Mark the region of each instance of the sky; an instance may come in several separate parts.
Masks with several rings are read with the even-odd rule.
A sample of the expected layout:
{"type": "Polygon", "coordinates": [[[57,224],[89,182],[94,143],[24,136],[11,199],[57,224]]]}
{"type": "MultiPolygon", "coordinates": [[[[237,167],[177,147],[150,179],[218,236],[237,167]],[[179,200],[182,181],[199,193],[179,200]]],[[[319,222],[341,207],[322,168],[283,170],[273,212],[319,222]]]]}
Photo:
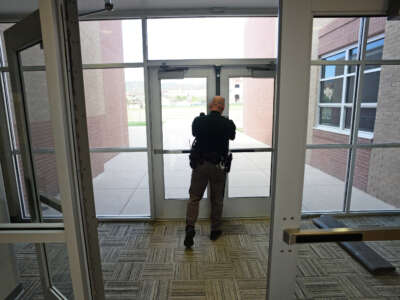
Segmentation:
{"type": "MultiPolygon", "coordinates": [[[[210,58],[242,58],[244,55],[244,25],[247,18],[181,18],[177,19],[151,19],[147,21],[148,33],[148,49],[149,59],[205,59],[210,58]]],[[[123,20],[122,24],[123,36],[123,46],[124,62],[141,62],[143,58],[142,51],[141,20],[123,20]]],[[[126,81],[143,80],[143,70],[130,70],[125,71],[126,81]]]]}

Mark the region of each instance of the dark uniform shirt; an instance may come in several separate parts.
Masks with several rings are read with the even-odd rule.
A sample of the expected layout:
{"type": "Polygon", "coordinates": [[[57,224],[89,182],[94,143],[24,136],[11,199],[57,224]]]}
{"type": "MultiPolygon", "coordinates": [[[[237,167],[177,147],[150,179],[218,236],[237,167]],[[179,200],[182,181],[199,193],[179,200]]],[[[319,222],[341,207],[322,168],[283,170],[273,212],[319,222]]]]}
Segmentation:
{"type": "Polygon", "coordinates": [[[192,124],[192,133],[195,138],[196,136],[196,150],[201,153],[215,153],[221,156],[227,155],[228,152],[229,140],[235,140],[235,135],[236,127],[233,121],[226,118],[222,116],[219,112],[215,111],[211,111],[208,115],[199,116],[195,118],[192,124]]]}

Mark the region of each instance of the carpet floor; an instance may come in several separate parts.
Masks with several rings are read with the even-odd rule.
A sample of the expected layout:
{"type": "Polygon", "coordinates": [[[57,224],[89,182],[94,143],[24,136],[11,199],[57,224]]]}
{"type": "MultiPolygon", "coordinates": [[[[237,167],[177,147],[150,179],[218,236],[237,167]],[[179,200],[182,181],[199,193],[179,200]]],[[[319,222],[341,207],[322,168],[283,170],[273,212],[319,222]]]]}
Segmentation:
{"type": "MultiPolygon", "coordinates": [[[[239,220],[225,222],[223,228],[224,233],[215,243],[209,240],[209,221],[202,221],[197,224],[194,248],[186,251],[183,245],[185,223],[179,222],[132,223],[127,224],[115,223],[107,223],[99,225],[99,235],[106,299],[166,299],[170,300],[197,299],[238,299],[245,300],[265,299],[269,240],[269,225],[268,221],[239,220]]],[[[371,247],[396,267],[396,273],[377,276],[372,275],[335,243],[311,244],[299,246],[295,295],[296,299],[400,299],[400,240],[383,242],[367,242],[371,247]]],[[[25,288],[23,299],[43,299],[39,280],[35,246],[31,244],[18,244],[16,248],[17,261],[21,281],[25,288]]],[[[55,287],[70,299],[73,299],[65,245],[61,244],[49,244],[47,249],[51,277],[55,287]]],[[[339,219],[347,225],[353,227],[400,226],[400,217],[352,217],[339,219]]],[[[309,220],[305,220],[301,226],[305,228],[315,228],[309,220]]]]}

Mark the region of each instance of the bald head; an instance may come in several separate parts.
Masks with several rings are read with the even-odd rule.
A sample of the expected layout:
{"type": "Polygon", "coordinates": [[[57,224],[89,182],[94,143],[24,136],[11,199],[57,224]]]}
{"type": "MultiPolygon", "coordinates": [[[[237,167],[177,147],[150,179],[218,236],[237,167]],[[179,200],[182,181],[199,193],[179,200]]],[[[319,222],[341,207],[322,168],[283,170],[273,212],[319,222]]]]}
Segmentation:
{"type": "Polygon", "coordinates": [[[209,106],[210,107],[210,111],[219,111],[217,112],[222,113],[225,107],[225,98],[221,96],[215,96],[212,100],[209,106]]]}

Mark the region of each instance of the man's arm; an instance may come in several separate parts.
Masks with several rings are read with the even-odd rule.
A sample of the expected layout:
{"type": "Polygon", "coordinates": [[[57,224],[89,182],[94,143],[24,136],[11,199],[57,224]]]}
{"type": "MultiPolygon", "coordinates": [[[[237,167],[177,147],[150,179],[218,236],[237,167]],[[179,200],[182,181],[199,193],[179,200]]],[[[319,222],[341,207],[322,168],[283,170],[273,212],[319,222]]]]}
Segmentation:
{"type": "Polygon", "coordinates": [[[234,140],[235,139],[236,131],[236,127],[233,121],[231,120],[229,120],[229,134],[228,136],[230,140],[234,140]]]}
{"type": "Polygon", "coordinates": [[[197,117],[193,120],[192,125],[192,134],[195,138],[196,137],[199,135],[199,117],[197,117]]]}

